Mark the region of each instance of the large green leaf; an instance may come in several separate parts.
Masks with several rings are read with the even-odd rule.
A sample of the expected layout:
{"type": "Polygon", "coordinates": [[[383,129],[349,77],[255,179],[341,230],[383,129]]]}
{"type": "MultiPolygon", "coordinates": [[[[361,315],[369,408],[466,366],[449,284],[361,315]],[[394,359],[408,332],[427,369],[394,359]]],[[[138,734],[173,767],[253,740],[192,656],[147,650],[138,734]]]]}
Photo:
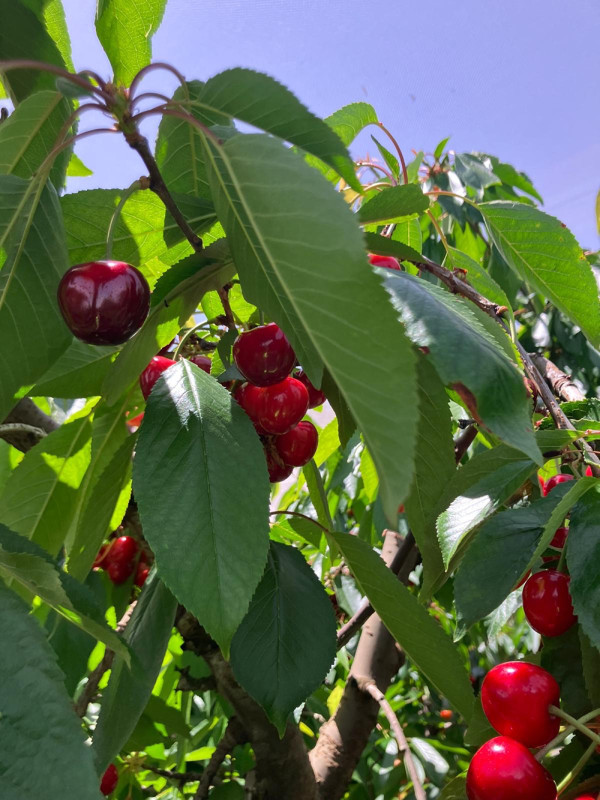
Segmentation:
{"type": "Polygon", "coordinates": [[[465,719],[469,720],[474,704],[474,697],[467,670],[456,648],[439,624],[385,565],[381,558],[365,543],[355,536],[334,532],[334,537],[361,590],[366,594],[378,615],[411,661],[465,719]]]}
{"type": "Polygon", "coordinates": [[[233,138],[219,148],[208,147],[211,157],[210,181],[217,211],[224,226],[246,298],[263,310],[283,328],[314,384],[320,386],[323,364],[338,386],[370,449],[381,481],[381,495],[387,515],[393,520],[410,483],[417,413],[414,354],[375,275],[366,263],[361,232],[341,196],[299,157],[272,138],[259,135],[245,135],[233,138]]]}
{"type": "Polygon", "coordinates": [[[55,800],[60,797],[76,797],[80,800],[99,800],[98,781],[90,749],[84,745],[84,735],[62,680],[62,674],[56,664],[56,658],[41,628],[23,603],[0,581],[0,635],[3,645],[3,654],[0,664],[0,705],[2,709],[2,769],[0,773],[0,795],[7,800],[55,800]]]}
{"type": "Polygon", "coordinates": [[[457,175],[465,185],[470,186],[478,190],[482,190],[491,185],[496,184],[501,182],[499,177],[486,165],[480,157],[467,153],[455,154],[454,167],[457,175]]]}
{"type": "Polygon", "coordinates": [[[137,72],[151,61],[151,39],[160,25],[166,4],[166,0],[99,0],[96,13],[96,32],[113,68],[115,82],[122,85],[129,85],[137,72]]]}
{"type": "Polygon", "coordinates": [[[508,264],[535,289],[551,300],[553,304],[579,325],[594,347],[600,347],[600,305],[597,285],[591,268],[573,234],[557,219],[527,205],[500,201],[480,205],[479,209],[483,215],[491,238],[508,264]]]}
{"type": "Polygon", "coordinates": [[[531,421],[531,401],[524,387],[522,375],[496,337],[473,311],[467,301],[412,275],[383,269],[377,269],[406,329],[408,337],[418,346],[428,348],[430,358],[444,384],[459,388],[461,384],[474,398],[476,412],[490,430],[508,444],[520,450],[536,462],[541,464],[541,455],[534,439],[531,421]]]}
{"type": "Polygon", "coordinates": [[[177,602],[154,571],[146,581],[133,613],[124,633],[124,638],[136,657],[129,668],[120,656],[113,663],[108,687],[103,693],[101,711],[93,734],[93,745],[96,763],[100,772],[104,770],[128,740],[147,704],[161,667],[174,622],[177,602]]]}
{"type": "Polygon", "coordinates": [[[504,291],[481,265],[472,258],[459,250],[455,248],[449,247],[447,254],[447,266],[453,270],[463,270],[465,273],[465,280],[477,290],[482,295],[493,302],[501,306],[505,306],[510,309],[510,303],[504,291]]]}
{"type": "Polygon", "coordinates": [[[420,262],[423,258],[419,249],[414,249],[409,242],[405,242],[394,237],[391,239],[372,232],[366,232],[365,235],[366,246],[370,252],[380,255],[388,255],[393,256],[401,260],[405,260],[420,262]]]}
{"type": "Polygon", "coordinates": [[[226,652],[264,570],[268,547],[268,518],[269,486],[263,449],[249,419],[228,392],[214,379],[189,362],[181,360],[161,375],[148,400],[144,422],[141,428],[134,466],[134,491],[145,535],[155,554],[159,574],[178,600],[194,615],[226,652]],[[178,499],[175,503],[168,501],[170,495],[178,499]]]}
{"type": "Polygon", "coordinates": [[[11,175],[0,175],[0,260],[3,248],[7,255],[0,272],[0,395],[0,418],[4,419],[13,404],[14,395],[21,387],[33,384],[68,346],[72,337],[61,316],[56,299],[56,293],[59,281],[68,266],[62,221],[57,196],[51,184],[43,189],[41,183],[33,184],[11,175]]]}
{"type": "Polygon", "coordinates": [[[44,396],[58,398],[75,398],[96,396],[101,394],[103,382],[118,351],[116,347],[105,347],[87,344],[73,337],[71,344],[67,349],[41,377],[29,393],[32,397],[44,396]]]}
{"type": "Polygon", "coordinates": [[[272,542],[265,573],[252,599],[248,613],[238,629],[232,642],[231,663],[236,679],[265,710],[270,718],[282,734],[290,713],[298,706],[320,685],[335,659],[336,641],[335,632],[336,624],[332,606],[324,589],[300,552],[291,546],[272,542]]]}
{"type": "Polygon", "coordinates": [[[600,487],[594,485],[580,500],[571,513],[567,546],[567,562],[571,578],[570,583],[570,591],[575,611],[582,629],[595,647],[600,647],[600,583],[598,579],[598,566],[600,555],[600,487]]]}
{"type": "Polygon", "coordinates": [[[377,222],[378,223],[392,222],[400,218],[425,211],[429,206],[429,198],[423,192],[419,185],[408,184],[399,186],[394,186],[384,190],[375,195],[361,206],[358,212],[358,218],[361,224],[377,222]]]}

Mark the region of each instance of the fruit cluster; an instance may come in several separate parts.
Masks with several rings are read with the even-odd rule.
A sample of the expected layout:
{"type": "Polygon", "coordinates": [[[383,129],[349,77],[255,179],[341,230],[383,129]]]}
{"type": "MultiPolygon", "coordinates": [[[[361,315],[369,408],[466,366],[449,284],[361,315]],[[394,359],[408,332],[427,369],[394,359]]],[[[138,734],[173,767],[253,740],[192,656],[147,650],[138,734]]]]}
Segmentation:
{"type": "Polygon", "coordinates": [[[110,579],[116,586],[125,582],[135,573],[134,584],[141,588],[144,584],[150,570],[150,557],[139,545],[135,539],[127,534],[113,539],[102,545],[93,564],[94,570],[102,569],[106,571],[110,579]]]}

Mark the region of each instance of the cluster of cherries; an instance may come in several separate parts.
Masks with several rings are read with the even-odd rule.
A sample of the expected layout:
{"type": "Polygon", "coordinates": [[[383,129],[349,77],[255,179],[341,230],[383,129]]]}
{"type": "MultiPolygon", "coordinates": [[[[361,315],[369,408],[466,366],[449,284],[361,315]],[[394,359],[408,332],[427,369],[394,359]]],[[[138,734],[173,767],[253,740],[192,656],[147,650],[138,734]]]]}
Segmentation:
{"type": "Polygon", "coordinates": [[[113,539],[102,545],[92,566],[96,570],[101,569],[105,570],[111,580],[116,586],[126,582],[135,572],[134,584],[141,588],[145,582],[150,570],[149,556],[139,545],[135,539],[127,534],[113,539]]]}

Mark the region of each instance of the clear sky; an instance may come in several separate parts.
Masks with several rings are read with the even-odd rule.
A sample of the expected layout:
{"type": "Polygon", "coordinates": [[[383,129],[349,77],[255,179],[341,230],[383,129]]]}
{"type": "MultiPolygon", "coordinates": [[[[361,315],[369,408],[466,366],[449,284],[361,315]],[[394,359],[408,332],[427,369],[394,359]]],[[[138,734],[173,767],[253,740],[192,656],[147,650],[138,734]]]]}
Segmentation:
{"type": "MultiPolygon", "coordinates": [[[[595,223],[595,199],[600,186],[600,0],[410,0],[168,0],[164,21],[154,39],[153,59],[172,62],[187,78],[204,79],[224,69],[238,65],[267,72],[289,87],[313,111],[323,117],[347,103],[363,100],[374,105],[380,120],[393,132],[408,156],[412,148],[430,150],[445,136],[452,136],[449,146],[458,152],[476,150],[491,153],[527,172],[546,201],[544,209],[567,223],[585,248],[598,249],[600,242],[595,223]]],[[[95,176],[70,181],[69,190],[100,187],[125,187],[144,172],[141,162],[116,135],[81,141],[77,151],[95,176]]],[[[75,69],[91,68],[108,77],[111,69],[94,34],[95,0],[63,0],[71,33],[75,69]]],[[[176,86],[169,77],[156,73],[145,81],[145,88],[170,93],[176,86]]],[[[368,136],[361,137],[353,148],[355,158],[375,150],[368,136]]],[[[153,137],[156,126],[150,121],[144,121],[146,135],[153,137]]]]}

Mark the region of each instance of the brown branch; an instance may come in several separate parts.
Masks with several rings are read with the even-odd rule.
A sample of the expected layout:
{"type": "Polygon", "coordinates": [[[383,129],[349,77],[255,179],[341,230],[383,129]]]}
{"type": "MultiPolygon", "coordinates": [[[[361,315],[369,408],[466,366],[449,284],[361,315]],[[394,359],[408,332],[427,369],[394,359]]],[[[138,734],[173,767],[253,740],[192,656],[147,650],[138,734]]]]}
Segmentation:
{"type": "Polygon", "coordinates": [[[416,800],[426,800],[426,794],[420,780],[416,765],[409,747],[409,745],[403,730],[390,704],[372,679],[356,677],[355,679],[357,684],[362,691],[366,692],[377,702],[387,718],[397,743],[399,756],[403,759],[407,773],[412,783],[416,800]]]}
{"type": "Polygon", "coordinates": [[[225,321],[229,330],[235,330],[236,328],[234,317],[229,298],[229,284],[217,290],[220,299],[224,309],[225,315],[225,321]]]}
{"type": "Polygon", "coordinates": [[[190,772],[182,773],[171,770],[158,768],[144,763],[143,769],[145,769],[175,782],[182,786],[186,783],[191,783],[199,781],[202,779],[204,773],[198,772],[190,772]]]}
{"type": "Polygon", "coordinates": [[[213,781],[227,755],[231,753],[234,747],[247,741],[247,735],[242,725],[236,717],[232,716],[229,720],[225,733],[216,748],[201,778],[198,788],[194,796],[194,800],[206,800],[213,781]]]}
{"type": "Polygon", "coordinates": [[[477,436],[478,432],[477,428],[474,424],[470,424],[454,441],[454,451],[456,463],[460,463],[464,455],[477,436]]]}
{"type": "Polygon", "coordinates": [[[29,398],[23,398],[16,405],[4,421],[0,429],[0,437],[22,452],[26,452],[38,443],[42,437],[39,433],[27,428],[31,428],[46,434],[50,433],[58,428],[59,424],[46,414],[29,398]],[[12,428],[8,426],[21,426],[12,428]]]}
{"type": "Polygon", "coordinates": [[[542,376],[552,389],[557,396],[566,402],[575,402],[585,400],[585,396],[572,380],[571,377],[561,370],[553,363],[540,354],[530,354],[530,358],[542,376]]]}
{"type": "Polygon", "coordinates": [[[195,693],[199,693],[216,689],[216,682],[213,676],[208,676],[200,678],[195,678],[189,675],[189,668],[178,669],[180,676],[176,689],[179,691],[191,691],[195,693]]]}
{"type": "Polygon", "coordinates": [[[420,269],[434,275],[446,285],[452,293],[458,294],[468,299],[475,304],[485,312],[496,319],[500,318],[506,307],[494,303],[483,296],[472,287],[453,272],[438,264],[427,259],[412,262],[420,269]]]}

